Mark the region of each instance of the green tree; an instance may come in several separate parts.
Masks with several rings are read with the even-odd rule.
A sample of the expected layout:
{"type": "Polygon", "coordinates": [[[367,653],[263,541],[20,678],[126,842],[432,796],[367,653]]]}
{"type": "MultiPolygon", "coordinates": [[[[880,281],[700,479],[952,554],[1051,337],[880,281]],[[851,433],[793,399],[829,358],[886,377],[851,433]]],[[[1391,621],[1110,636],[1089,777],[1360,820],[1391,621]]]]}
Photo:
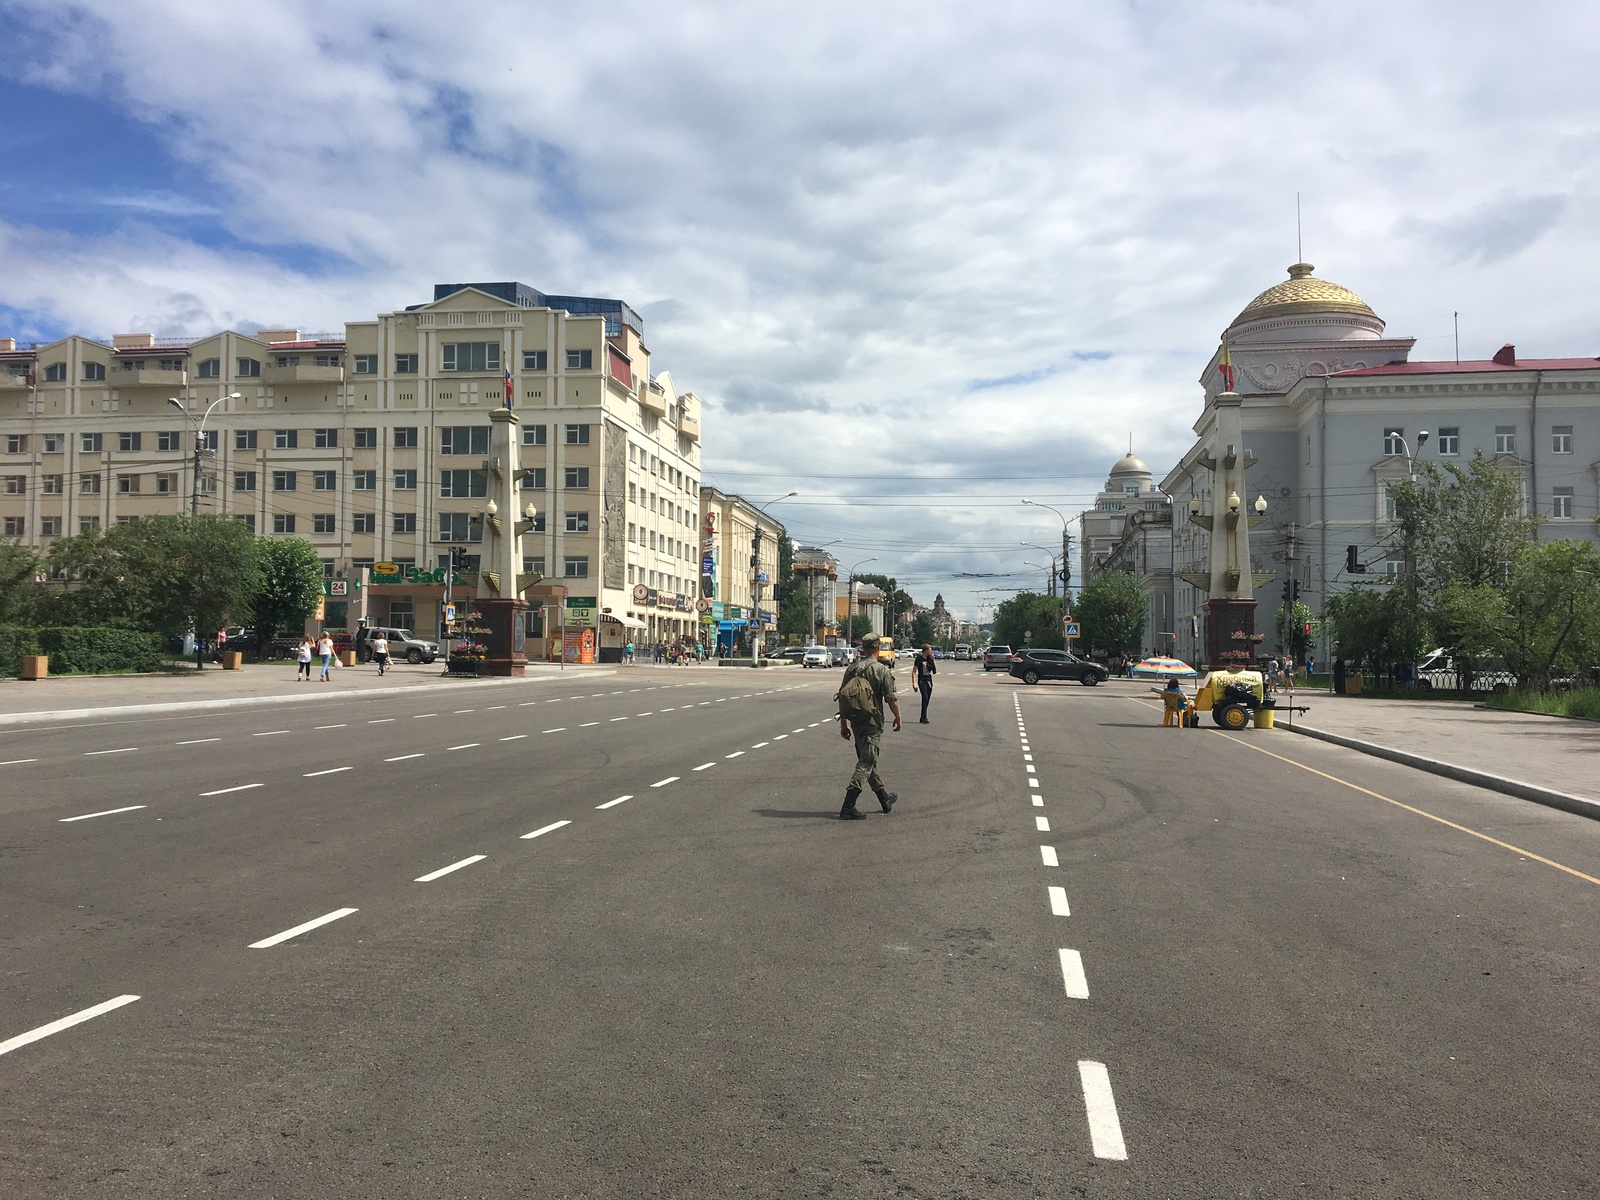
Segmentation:
{"type": "Polygon", "coordinates": [[[911,641],[919,648],[926,644],[932,644],[935,639],[934,623],[930,612],[924,611],[918,611],[913,616],[911,628],[911,641]]]}
{"type": "Polygon", "coordinates": [[[1338,655],[1351,665],[1376,675],[1398,663],[1415,661],[1416,647],[1407,642],[1400,614],[1405,596],[1397,589],[1364,589],[1329,597],[1325,606],[1324,616],[1338,655]]]}
{"type": "Polygon", "coordinates": [[[1314,618],[1309,606],[1302,602],[1297,601],[1292,604],[1292,611],[1286,611],[1286,606],[1281,603],[1274,617],[1274,623],[1280,654],[1290,653],[1297,661],[1303,662],[1310,645],[1310,638],[1305,628],[1314,618]],[[1288,646],[1284,645],[1286,620],[1290,621],[1288,646]]]}
{"type": "Polygon", "coordinates": [[[60,583],[45,599],[43,619],[51,624],[149,629],[150,594],[153,585],[138,525],[118,526],[103,533],[95,529],[54,541],[46,559],[50,575],[60,583]]]}
{"type": "Polygon", "coordinates": [[[1502,656],[1518,677],[1541,691],[1549,690],[1553,677],[1593,663],[1600,646],[1600,554],[1590,542],[1563,541],[1525,544],[1517,555],[1506,594],[1502,656]]]}
{"type": "Polygon", "coordinates": [[[1000,603],[995,612],[993,642],[1010,646],[1059,649],[1063,647],[1060,598],[1024,590],[1000,603]],[[1024,637],[1030,632],[1031,638],[1024,637]]]}
{"type": "Polygon", "coordinates": [[[1126,571],[1108,571],[1100,574],[1080,591],[1074,613],[1083,626],[1082,638],[1084,645],[1116,654],[1141,650],[1148,611],[1148,601],[1134,577],[1126,571]]]}
{"type": "Polygon", "coordinates": [[[41,600],[37,578],[43,567],[43,561],[29,548],[13,542],[0,542],[0,624],[26,624],[35,620],[41,600]]]}
{"type": "Polygon", "coordinates": [[[174,636],[193,629],[197,637],[207,638],[224,625],[250,617],[260,586],[256,538],[244,523],[230,516],[197,515],[149,517],[125,529],[138,534],[134,542],[143,560],[138,564],[148,580],[147,627],[174,636]]]}
{"type": "Polygon", "coordinates": [[[260,578],[253,606],[258,653],[283,629],[298,630],[315,609],[322,592],[323,574],[321,562],[315,547],[301,538],[269,538],[260,540],[255,549],[260,578]]]}

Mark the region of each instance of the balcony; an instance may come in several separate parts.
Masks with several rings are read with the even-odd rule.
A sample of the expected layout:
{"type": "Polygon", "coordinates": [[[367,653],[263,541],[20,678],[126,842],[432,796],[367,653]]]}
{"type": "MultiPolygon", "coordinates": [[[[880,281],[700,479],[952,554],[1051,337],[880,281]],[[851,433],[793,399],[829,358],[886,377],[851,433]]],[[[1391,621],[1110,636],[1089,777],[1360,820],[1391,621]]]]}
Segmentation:
{"type": "Polygon", "coordinates": [[[651,413],[660,418],[665,418],[667,411],[667,399],[664,393],[652,386],[641,389],[639,395],[639,401],[644,411],[651,413]]]}
{"type": "Polygon", "coordinates": [[[684,416],[679,420],[679,431],[694,441],[699,442],[701,436],[699,419],[694,417],[684,416]]]}
{"type": "Polygon", "coordinates": [[[338,383],[344,380],[344,369],[339,366],[323,366],[302,363],[280,366],[273,364],[264,364],[261,369],[260,381],[265,384],[293,383],[304,382],[338,383]]]}
{"type": "Polygon", "coordinates": [[[13,389],[24,390],[28,388],[28,377],[26,373],[13,373],[9,371],[0,371],[0,390],[9,390],[13,389]]]}

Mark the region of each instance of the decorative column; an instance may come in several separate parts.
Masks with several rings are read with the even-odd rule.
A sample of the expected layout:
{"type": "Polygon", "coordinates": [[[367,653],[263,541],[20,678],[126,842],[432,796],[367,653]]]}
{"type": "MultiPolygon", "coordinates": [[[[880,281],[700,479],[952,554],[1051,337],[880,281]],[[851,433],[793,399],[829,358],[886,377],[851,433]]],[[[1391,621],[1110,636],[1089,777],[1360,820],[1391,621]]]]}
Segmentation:
{"type": "Polygon", "coordinates": [[[1254,659],[1257,642],[1254,626],[1256,603],[1248,531],[1255,522],[1244,509],[1246,494],[1245,471],[1257,461],[1247,456],[1243,445],[1241,395],[1230,391],[1216,396],[1211,446],[1199,462],[1212,473],[1212,513],[1210,522],[1208,599],[1206,605],[1206,664],[1214,668],[1245,667],[1254,659]]]}
{"type": "Polygon", "coordinates": [[[501,408],[491,411],[490,457],[482,465],[489,484],[483,519],[484,539],[475,603],[486,649],[485,672],[491,675],[510,676],[523,674],[527,661],[525,651],[525,613],[528,609],[521,596],[524,590],[543,576],[522,573],[522,535],[534,525],[532,505],[520,516],[517,507],[521,480],[519,419],[513,410],[501,408]]]}

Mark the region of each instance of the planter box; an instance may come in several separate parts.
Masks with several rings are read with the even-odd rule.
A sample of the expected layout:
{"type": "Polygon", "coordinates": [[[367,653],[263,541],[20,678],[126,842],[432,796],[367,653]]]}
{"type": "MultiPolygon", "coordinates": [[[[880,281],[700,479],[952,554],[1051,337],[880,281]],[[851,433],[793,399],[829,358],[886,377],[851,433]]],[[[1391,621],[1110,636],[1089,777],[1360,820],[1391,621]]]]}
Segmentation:
{"type": "Polygon", "coordinates": [[[453,676],[479,676],[485,673],[486,662],[479,660],[452,659],[446,662],[446,674],[453,676]]]}
{"type": "Polygon", "coordinates": [[[356,653],[352,650],[339,651],[338,658],[341,665],[347,667],[354,667],[356,664],[356,653]]]}
{"type": "Polygon", "coordinates": [[[1361,693],[1362,689],[1362,676],[1359,674],[1350,674],[1346,680],[1346,694],[1351,695],[1356,695],[1361,693]]]}
{"type": "Polygon", "coordinates": [[[221,663],[224,670],[236,671],[242,669],[243,653],[239,651],[223,651],[221,655],[221,663]]]}
{"type": "Polygon", "coordinates": [[[20,678],[24,680],[41,680],[46,678],[48,674],[48,656],[42,655],[23,656],[20,678]]]}

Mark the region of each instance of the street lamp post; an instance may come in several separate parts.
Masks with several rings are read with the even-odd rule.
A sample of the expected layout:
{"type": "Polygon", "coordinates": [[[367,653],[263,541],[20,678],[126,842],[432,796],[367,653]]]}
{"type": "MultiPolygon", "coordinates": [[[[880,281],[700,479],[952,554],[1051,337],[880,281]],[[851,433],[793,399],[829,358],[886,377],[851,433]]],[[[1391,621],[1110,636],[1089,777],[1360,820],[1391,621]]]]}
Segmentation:
{"type": "Polygon", "coordinates": [[[760,518],[766,515],[766,509],[773,503],[798,495],[798,491],[792,491],[756,507],[757,516],[754,523],[751,560],[752,601],[750,627],[751,633],[752,665],[759,665],[760,659],[760,560],[761,533],[760,518]]]}
{"type": "Polygon", "coordinates": [[[1069,518],[1054,507],[1024,498],[1021,503],[1025,505],[1044,508],[1056,514],[1062,521],[1061,577],[1064,621],[1070,614],[1070,551],[1069,518]]]}
{"type": "Polygon", "coordinates": [[[853,639],[853,620],[855,613],[855,605],[854,598],[855,594],[856,572],[858,567],[877,560],[876,555],[862,560],[850,568],[849,577],[849,599],[847,605],[847,614],[845,636],[847,646],[853,639]]]}
{"type": "Polygon", "coordinates": [[[169,396],[168,403],[179,409],[194,427],[193,477],[191,491],[191,516],[198,516],[199,506],[200,484],[204,446],[204,425],[214,409],[226,400],[242,399],[241,393],[233,393],[219,397],[208,406],[203,414],[198,417],[179,398],[169,396]]]}

